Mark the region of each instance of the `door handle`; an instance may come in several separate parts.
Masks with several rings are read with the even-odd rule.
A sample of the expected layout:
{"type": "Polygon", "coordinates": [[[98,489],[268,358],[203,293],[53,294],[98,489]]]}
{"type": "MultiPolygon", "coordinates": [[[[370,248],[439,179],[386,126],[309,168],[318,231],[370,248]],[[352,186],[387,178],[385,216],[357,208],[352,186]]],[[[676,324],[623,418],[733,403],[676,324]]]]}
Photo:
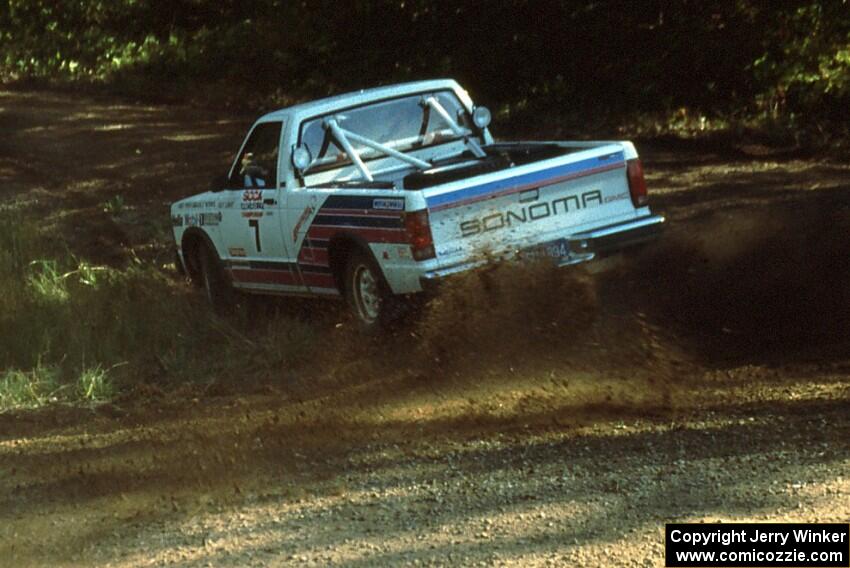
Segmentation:
{"type": "Polygon", "coordinates": [[[277,201],[273,198],[267,198],[263,200],[263,203],[266,205],[276,205],[277,203],[277,201]]]}

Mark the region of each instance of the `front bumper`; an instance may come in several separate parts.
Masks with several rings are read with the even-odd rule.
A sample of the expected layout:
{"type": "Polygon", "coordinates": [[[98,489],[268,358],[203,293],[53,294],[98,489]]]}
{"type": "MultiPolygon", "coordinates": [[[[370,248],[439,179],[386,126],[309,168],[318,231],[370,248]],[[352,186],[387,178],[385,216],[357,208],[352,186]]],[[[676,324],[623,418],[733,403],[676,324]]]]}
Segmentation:
{"type": "MultiPolygon", "coordinates": [[[[665,219],[662,215],[651,215],[632,220],[622,222],[567,236],[557,240],[539,244],[529,248],[515,251],[501,256],[497,260],[527,260],[553,255],[547,254],[547,250],[556,247],[559,253],[553,260],[557,266],[567,266],[581,263],[604,257],[653,240],[660,235],[665,219]]],[[[420,279],[423,289],[431,288],[433,283],[451,275],[475,269],[493,262],[494,258],[485,258],[436,269],[425,273],[420,279]]]]}

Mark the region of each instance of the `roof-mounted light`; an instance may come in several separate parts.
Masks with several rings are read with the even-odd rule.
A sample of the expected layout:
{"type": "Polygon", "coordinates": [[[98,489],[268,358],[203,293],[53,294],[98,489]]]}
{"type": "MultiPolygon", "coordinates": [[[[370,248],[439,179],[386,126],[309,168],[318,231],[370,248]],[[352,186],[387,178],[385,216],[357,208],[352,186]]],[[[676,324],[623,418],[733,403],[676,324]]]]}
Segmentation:
{"type": "Polygon", "coordinates": [[[476,106],[473,112],[473,122],[479,129],[483,129],[487,127],[490,123],[492,118],[491,113],[487,107],[483,106],[476,106]]]}

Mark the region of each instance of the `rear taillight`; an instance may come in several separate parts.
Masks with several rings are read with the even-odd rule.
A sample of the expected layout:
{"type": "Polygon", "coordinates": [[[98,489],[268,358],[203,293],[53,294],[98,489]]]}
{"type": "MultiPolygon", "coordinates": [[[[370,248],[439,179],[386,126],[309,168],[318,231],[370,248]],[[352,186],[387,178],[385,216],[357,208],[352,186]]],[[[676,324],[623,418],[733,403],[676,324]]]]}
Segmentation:
{"type": "Polygon", "coordinates": [[[627,172],[630,195],[635,208],[644,206],[648,204],[648,194],[641,161],[638,159],[632,159],[627,161],[627,172]]]}
{"type": "Polygon", "coordinates": [[[435,257],[435,253],[427,209],[411,212],[406,212],[404,216],[404,224],[412,251],[413,258],[418,261],[429,259],[435,257]]]}

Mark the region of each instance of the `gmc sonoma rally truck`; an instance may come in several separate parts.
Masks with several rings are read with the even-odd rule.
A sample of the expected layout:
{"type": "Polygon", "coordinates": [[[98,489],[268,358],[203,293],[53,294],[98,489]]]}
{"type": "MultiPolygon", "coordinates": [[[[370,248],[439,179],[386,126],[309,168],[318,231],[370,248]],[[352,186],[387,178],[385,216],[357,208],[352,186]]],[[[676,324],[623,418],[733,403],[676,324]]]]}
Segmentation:
{"type": "Polygon", "coordinates": [[[665,219],[650,212],[642,167],[632,142],[496,142],[489,131],[490,113],[485,107],[475,107],[467,93],[454,80],[432,80],[371,89],[292,106],[262,116],[252,126],[227,175],[213,182],[212,190],[176,202],[170,207],[179,266],[216,307],[231,301],[233,290],[256,294],[344,297],[359,325],[369,329],[383,323],[395,298],[419,293],[442,278],[498,260],[547,256],[560,266],[581,263],[653,238],[665,219]]]}

